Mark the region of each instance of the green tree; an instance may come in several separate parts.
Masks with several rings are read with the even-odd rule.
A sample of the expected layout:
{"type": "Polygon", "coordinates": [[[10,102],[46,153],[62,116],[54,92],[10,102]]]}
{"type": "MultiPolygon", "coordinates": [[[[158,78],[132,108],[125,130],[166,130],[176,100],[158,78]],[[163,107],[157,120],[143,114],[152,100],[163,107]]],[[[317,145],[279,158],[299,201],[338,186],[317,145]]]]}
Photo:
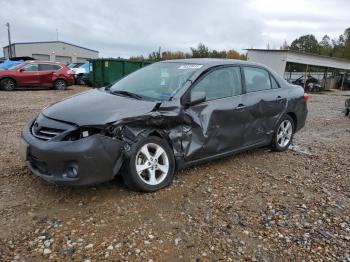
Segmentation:
{"type": "Polygon", "coordinates": [[[212,58],[227,58],[227,54],[226,51],[222,51],[212,50],[213,51],[209,51],[209,57],[212,58]]]}
{"type": "Polygon", "coordinates": [[[183,52],[179,51],[175,52],[168,51],[164,51],[161,56],[161,59],[164,60],[181,59],[182,59],[186,58],[189,54],[187,54],[183,52]]]}
{"type": "Polygon", "coordinates": [[[143,55],[139,55],[141,56],[131,56],[129,59],[129,60],[134,61],[144,61],[148,59],[145,59],[143,55]]]}
{"type": "Polygon", "coordinates": [[[324,36],[319,44],[320,46],[320,54],[330,56],[334,55],[333,54],[333,46],[330,37],[328,35],[324,35],[324,36]]]}
{"type": "Polygon", "coordinates": [[[240,54],[240,58],[238,59],[242,60],[245,60],[246,62],[247,58],[247,53],[242,53],[244,54],[240,54]]]}
{"type": "Polygon", "coordinates": [[[204,45],[205,44],[199,43],[197,47],[198,48],[192,48],[191,46],[192,57],[195,58],[208,58],[209,56],[209,48],[204,45]]]}
{"type": "Polygon", "coordinates": [[[309,35],[305,35],[298,38],[293,41],[290,48],[292,50],[318,54],[320,51],[320,47],[318,42],[314,35],[310,34],[309,35]]]}
{"type": "Polygon", "coordinates": [[[161,59],[160,53],[155,51],[154,51],[150,54],[149,55],[148,59],[151,61],[160,61],[161,59]]]}

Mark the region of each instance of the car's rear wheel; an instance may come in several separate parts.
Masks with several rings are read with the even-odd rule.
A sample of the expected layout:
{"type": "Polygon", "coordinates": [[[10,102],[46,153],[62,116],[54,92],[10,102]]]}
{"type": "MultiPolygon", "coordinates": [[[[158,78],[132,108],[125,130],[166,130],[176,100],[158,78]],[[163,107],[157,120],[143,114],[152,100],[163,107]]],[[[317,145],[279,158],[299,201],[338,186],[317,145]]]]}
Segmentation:
{"type": "Polygon", "coordinates": [[[5,78],[0,81],[0,87],[2,90],[9,91],[13,91],[15,89],[16,85],[15,81],[13,79],[9,78],[5,78]]]}
{"type": "Polygon", "coordinates": [[[272,147],[274,151],[285,151],[289,147],[292,142],[294,136],[295,126],[293,119],[288,115],[285,115],[279,122],[275,131],[272,143],[272,147]]]}
{"type": "Polygon", "coordinates": [[[169,185],[172,181],[175,171],[175,161],[173,153],[170,147],[165,141],[158,137],[147,137],[134,145],[131,150],[131,154],[123,174],[124,181],[129,188],[139,191],[152,192],[156,191],[169,185]]]}
{"type": "Polygon", "coordinates": [[[55,81],[54,84],[54,89],[59,90],[65,90],[67,89],[67,85],[66,81],[62,79],[59,79],[55,81]]]}

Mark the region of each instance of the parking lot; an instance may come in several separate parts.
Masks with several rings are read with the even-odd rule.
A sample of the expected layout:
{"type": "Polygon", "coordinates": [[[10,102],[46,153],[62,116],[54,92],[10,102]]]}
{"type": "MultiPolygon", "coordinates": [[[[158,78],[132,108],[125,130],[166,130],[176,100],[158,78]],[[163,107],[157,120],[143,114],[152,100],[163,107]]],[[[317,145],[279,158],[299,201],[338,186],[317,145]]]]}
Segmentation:
{"type": "Polygon", "coordinates": [[[350,261],[350,118],[343,115],[345,96],[336,91],[310,96],[307,124],[295,137],[293,149],[280,153],[272,152],[267,148],[255,150],[179,172],[171,186],[155,193],[149,194],[132,192],[125,187],[120,179],[94,187],[61,187],[50,184],[30,174],[21,161],[17,151],[21,127],[45,106],[63,98],[89,89],[85,87],[74,86],[65,91],[39,90],[32,91],[24,90],[0,93],[0,258],[33,261],[49,259],[53,261],[115,260],[140,261],[234,261],[238,260],[257,261],[324,261],[328,260],[350,261]]]}

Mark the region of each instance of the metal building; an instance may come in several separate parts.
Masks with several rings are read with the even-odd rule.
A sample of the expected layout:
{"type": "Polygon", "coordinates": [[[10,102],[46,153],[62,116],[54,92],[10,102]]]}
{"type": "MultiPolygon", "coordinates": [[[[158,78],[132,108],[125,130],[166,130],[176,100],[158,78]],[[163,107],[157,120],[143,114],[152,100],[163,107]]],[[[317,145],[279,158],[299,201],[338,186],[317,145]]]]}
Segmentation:
{"type": "Polygon", "coordinates": [[[336,69],[341,70],[345,72],[350,71],[350,60],[308,53],[299,52],[290,50],[280,50],[258,49],[248,49],[247,59],[248,61],[263,64],[273,69],[274,71],[284,77],[287,69],[287,65],[291,63],[297,64],[306,66],[305,68],[313,66],[322,68],[326,71],[330,69],[336,69]]]}
{"type": "Polygon", "coordinates": [[[28,56],[38,60],[45,61],[53,61],[65,63],[84,62],[88,59],[98,58],[99,54],[98,51],[76,45],[61,41],[48,41],[46,42],[36,42],[14,43],[3,48],[4,55],[6,59],[9,58],[10,50],[11,49],[13,57],[22,57],[28,56]]]}

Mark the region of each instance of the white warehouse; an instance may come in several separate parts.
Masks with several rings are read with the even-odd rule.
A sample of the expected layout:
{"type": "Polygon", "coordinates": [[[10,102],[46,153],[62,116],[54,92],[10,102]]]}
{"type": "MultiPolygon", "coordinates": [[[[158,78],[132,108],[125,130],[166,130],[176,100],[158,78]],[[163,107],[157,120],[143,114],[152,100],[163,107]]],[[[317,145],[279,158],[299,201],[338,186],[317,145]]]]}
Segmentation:
{"type": "Polygon", "coordinates": [[[61,41],[48,41],[44,42],[34,42],[16,43],[3,47],[3,51],[6,60],[12,53],[12,57],[31,57],[38,60],[45,61],[53,61],[65,63],[81,63],[85,62],[90,59],[98,58],[99,52],[95,50],[65,42],[61,41]]]}
{"type": "Polygon", "coordinates": [[[285,74],[287,63],[292,63],[304,65],[308,67],[311,66],[321,67],[325,69],[336,69],[341,70],[345,72],[350,70],[350,60],[343,59],[339,58],[331,57],[308,53],[299,52],[290,50],[281,50],[259,49],[248,49],[247,59],[248,61],[263,64],[269,67],[279,74],[283,77],[285,74]]]}

